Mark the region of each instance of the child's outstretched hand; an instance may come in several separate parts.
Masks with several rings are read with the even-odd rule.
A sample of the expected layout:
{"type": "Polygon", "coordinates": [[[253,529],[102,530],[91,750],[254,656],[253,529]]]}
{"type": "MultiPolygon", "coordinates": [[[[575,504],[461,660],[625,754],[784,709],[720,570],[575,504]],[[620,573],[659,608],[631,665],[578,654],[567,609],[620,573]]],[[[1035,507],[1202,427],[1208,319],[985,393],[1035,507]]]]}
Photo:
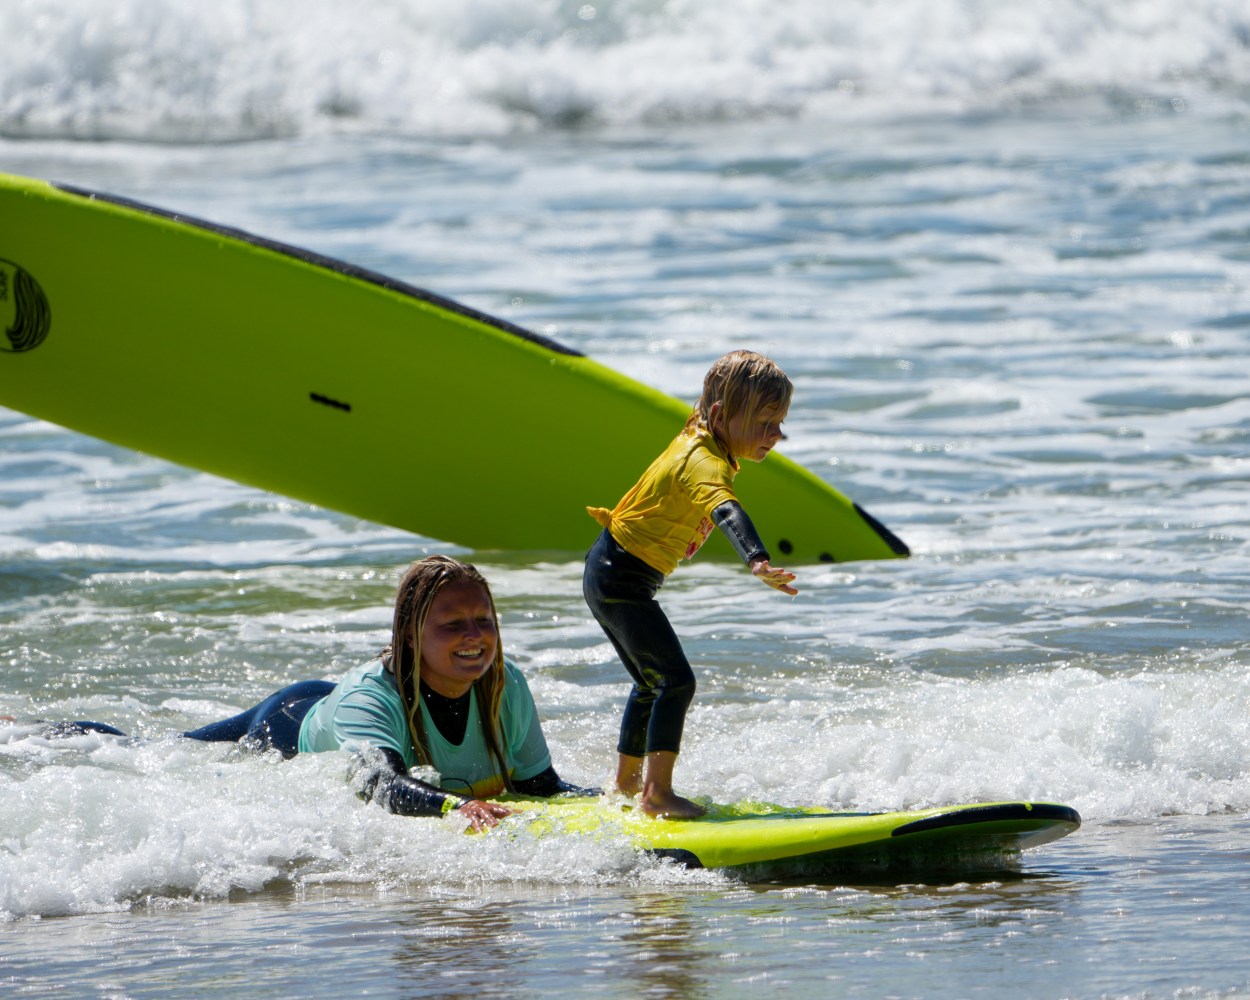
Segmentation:
{"type": "Polygon", "coordinates": [[[789,584],[796,579],[795,574],[780,568],[773,568],[767,559],[758,559],[749,564],[752,574],[773,588],[792,596],[798,593],[797,589],[789,584]]]}

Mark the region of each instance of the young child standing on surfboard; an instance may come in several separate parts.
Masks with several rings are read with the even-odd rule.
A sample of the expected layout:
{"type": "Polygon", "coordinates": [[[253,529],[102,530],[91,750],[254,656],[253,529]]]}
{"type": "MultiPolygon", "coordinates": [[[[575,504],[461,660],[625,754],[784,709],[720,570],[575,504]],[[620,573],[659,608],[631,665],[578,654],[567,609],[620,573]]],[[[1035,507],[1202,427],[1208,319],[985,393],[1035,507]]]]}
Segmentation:
{"type": "Polygon", "coordinates": [[[681,432],[613,509],[586,508],[604,529],[587,555],[583,585],[584,598],[634,681],[624,713],[618,745],[617,790],[638,797],[642,809],[649,814],[691,819],[704,813],[704,808],[673,791],[672,775],[688,707],[695,690],[695,677],[674,630],[654,597],[668,574],[695,554],[716,527],[721,529],[757,578],[786,594],[795,594],[793,573],[770,565],[770,556],[731,487],[741,460],[760,462],[783,436],[781,429],[794,391],[791,381],[773,361],[753,351],[734,351],[715,362],[705,377],[702,395],[681,432]]]}

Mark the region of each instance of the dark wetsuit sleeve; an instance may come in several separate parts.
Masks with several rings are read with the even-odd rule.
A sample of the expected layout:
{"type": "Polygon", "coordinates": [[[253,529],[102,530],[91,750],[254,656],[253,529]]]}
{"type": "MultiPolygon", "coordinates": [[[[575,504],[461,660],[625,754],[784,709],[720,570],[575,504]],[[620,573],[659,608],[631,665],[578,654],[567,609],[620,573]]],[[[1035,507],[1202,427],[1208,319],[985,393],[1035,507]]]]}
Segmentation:
{"type": "Polygon", "coordinates": [[[715,508],[711,513],[712,520],[716,525],[729,539],[738,554],[748,565],[757,558],[770,559],[769,554],[749,517],[737,501],[726,501],[715,508]]]}
{"type": "Polygon", "coordinates": [[[375,801],[392,813],[409,816],[440,816],[463,805],[468,799],[449,793],[409,775],[402,758],[394,749],[384,748],[359,757],[361,782],[357,793],[367,801],[375,801]]]}
{"type": "Polygon", "coordinates": [[[528,779],[514,780],[513,785],[518,794],[544,798],[562,794],[591,797],[601,795],[603,790],[596,788],[585,788],[571,784],[560,778],[554,768],[549,766],[546,770],[528,779]]]}

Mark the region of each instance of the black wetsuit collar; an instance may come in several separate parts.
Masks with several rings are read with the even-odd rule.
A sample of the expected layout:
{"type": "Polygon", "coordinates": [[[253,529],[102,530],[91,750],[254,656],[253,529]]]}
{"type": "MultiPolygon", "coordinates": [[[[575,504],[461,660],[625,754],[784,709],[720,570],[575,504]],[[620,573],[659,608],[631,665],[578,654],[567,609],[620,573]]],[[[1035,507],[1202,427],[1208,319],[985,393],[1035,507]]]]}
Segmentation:
{"type": "Polygon", "coordinates": [[[422,680],[420,684],[421,695],[431,719],[443,737],[454,745],[461,745],[466,734],[472,689],[457,698],[450,698],[435,691],[422,680]]]}

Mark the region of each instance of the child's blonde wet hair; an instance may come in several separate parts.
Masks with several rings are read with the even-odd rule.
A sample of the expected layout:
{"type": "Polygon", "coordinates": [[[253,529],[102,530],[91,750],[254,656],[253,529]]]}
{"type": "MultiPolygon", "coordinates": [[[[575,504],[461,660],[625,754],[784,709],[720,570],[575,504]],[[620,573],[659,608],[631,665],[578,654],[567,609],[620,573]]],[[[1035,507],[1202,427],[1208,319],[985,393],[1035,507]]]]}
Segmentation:
{"type": "MultiPolygon", "coordinates": [[[[405,708],[410,736],[419,764],[433,766],[420,710],[420,654],[423,630],[435,597],[445,586],[466,583],[481,585],[490,604],[497,636],[499,632],[498,618],[490,588],[483,575],[473,566],[442,555],[434,555],[415,562],[409,566],[399,585],[395,604],[391,644],[380,654],[395,678],[405,708]]],[[[513,788],[499,740],[500,713],[505,679],[505,669],[501,642],[497,640],[494,661],[484,675],[474,682],[488,751],[496,759],[505,788],[511,793],[513,788]]]]}
{"type": "Polygon", "coordinates": [[[702,394],[686,424],[690,428],[701,422],[711,428],[711,406],[718,401],[721,405],[720,414],[726,419],[740,414],[750,423],[765,407],[776,406],[780,409],[788,409],[793,395],[793,384],[781,368],[769,358],[755,351],[737,350],[725,355],[713,363],[705,376],[702,394]]]}

